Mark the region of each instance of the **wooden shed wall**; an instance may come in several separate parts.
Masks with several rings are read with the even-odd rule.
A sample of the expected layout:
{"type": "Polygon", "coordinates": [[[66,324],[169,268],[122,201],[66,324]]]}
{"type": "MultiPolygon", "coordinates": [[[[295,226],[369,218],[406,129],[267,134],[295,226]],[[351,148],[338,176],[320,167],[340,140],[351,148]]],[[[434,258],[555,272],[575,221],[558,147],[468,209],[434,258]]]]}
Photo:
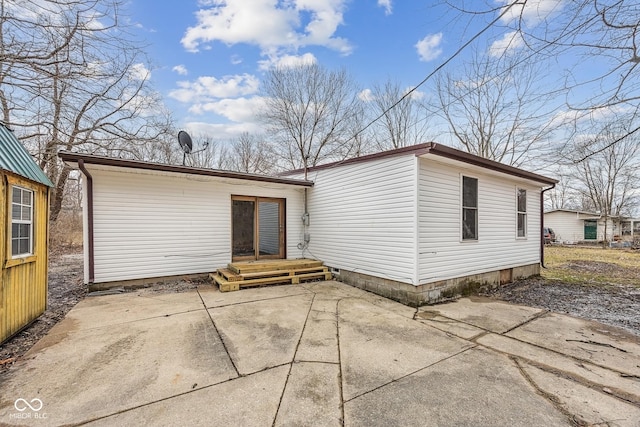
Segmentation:
{"type": "Polygon", "coordinates": [[[0,243],[1,280],[0,289],[0,342],[4,341],[18,332],[45,311],[47,303],[47,273],[48,253],[47,249],[48,233],[48,187],[23,179],[16,175],[0,171],[2,202],[0,206],[0,243]],[[34,239],[33,255],[25,258],[11,259],[10,248],[10,218],[11,188],[14,184],[34,191],[33,235],[34,239]]]}

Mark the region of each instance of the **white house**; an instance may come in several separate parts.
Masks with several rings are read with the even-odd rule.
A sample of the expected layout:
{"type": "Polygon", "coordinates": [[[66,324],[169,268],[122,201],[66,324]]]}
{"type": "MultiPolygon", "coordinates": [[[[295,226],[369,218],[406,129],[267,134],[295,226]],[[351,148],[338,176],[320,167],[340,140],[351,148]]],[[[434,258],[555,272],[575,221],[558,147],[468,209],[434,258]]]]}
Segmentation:
{"type": "MultiPolygon", "coordinates": [[[[435,301],[473,291],[473,287],[510,282],[516,278],[539,274],[541,255],[541,195],[544,188],[550,189],[556,180],[482,158],[435,143],[428,143],[347,160],[308,169],[307,176],[315,185],[308,191],[309,235],[308,253],[334,268],[340,280],[412,305],[435,301]]],[[[299,170],[284,175],[299,178],[305,175],[299,170]]]]}
{"type": "Polygon", "coordinates": [[[88,284],[103,284],[171,276],[207,273],[234,260],[302,257],[302,253],[298,246],[301,240],[304,189],[313,186],[308,181],[127,160],[65,152],[60,152],[60,157],[67,163],[80,169],[85,179],[83,203],[84,235],[84,281],[88,284]]]}
{"type": "Polygon", "coordinates": [[[495,285],[539,273],[542,247],[542,192],[554,185],[556,180],[430,142],[307,169],[307,177],[302,169],[271,177],[165,165],[62,152],[61,159],[79,168],[87,179],[85,203],[86,246],[85,280],[88,284],[215,271],[232,260],[310,257],[323,260],[340,280],[411,305],[420,305],[474,291],[479,286],[495,285]],[[272,246],[274,232],[283,242],[276,251],[272,246]]]}
{"type": "MultiPolygon", "coordinates": [[[[592,242],[603,241],[605,236],[605,220],[603,216],[598,213],[564,209],[556,209],[544,213],[544,222],[546,227],[552,228],[555,233],[558,242],[571,244],[581,242],[592,242]]],[[[607,218],[606,229],[607,241],[613,241],[615,236],[620,236],[622,232],[621,225],[619,218],[607,218]]]]}

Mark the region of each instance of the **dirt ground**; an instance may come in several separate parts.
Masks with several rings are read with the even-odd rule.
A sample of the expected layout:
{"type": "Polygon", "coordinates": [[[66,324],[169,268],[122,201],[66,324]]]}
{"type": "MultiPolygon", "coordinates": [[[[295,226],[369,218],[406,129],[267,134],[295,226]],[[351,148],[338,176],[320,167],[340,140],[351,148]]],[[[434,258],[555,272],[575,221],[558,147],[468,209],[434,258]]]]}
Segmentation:
{"type": "MultiPolygon", "coordinates": [[[[485,295],[494,298],[597,321],[622,328],[640,336],[640,252],[621,252],[614,250],[599,252],[595,249],[591,252],[573,248],[549,248],[548,269],[542,271],[542,276],[519,281],[501,287],[485,295]]],[[[52,254],[50,258],[48,308],[45,313],[25,329],[0,347],[0,370],[8,369],[16,359],[24,354],[59,321],[63,318],[70,309],[87,295],[85,287],[82,283],[82,249],[76,247],[52,254]]],[[[141,291],[151,293],[184,292],[209,282],[204,280],[174,281],[158,284],[151,284],[141,291]]]]}

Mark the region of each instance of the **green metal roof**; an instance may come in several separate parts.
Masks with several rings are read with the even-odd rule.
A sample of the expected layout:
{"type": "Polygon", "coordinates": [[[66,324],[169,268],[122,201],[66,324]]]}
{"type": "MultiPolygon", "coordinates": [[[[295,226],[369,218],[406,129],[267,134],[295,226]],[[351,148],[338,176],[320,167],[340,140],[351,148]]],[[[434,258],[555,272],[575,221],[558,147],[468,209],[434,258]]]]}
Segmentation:
{"type": "Polygon", "coordinates": [[[26,149],[15,136],[7,127],[0,123],[0,169],[6,170],[12,172],[32,181],[41,183],[50,187],[54,187],[52,183],[43,171],[39,167],[26,149]]]}

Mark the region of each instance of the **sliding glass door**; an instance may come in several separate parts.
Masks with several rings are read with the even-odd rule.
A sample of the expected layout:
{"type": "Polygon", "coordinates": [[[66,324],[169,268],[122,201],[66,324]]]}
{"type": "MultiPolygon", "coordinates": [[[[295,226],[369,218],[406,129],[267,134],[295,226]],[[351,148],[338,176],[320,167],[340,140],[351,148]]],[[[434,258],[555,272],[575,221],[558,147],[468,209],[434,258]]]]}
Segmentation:
{"type": "Polygon", "coordinates": [[[246,196],[232,196],[232,261],[267,259],[280,259],[285,258],[285,200],[281,199],[246,196]]]}

